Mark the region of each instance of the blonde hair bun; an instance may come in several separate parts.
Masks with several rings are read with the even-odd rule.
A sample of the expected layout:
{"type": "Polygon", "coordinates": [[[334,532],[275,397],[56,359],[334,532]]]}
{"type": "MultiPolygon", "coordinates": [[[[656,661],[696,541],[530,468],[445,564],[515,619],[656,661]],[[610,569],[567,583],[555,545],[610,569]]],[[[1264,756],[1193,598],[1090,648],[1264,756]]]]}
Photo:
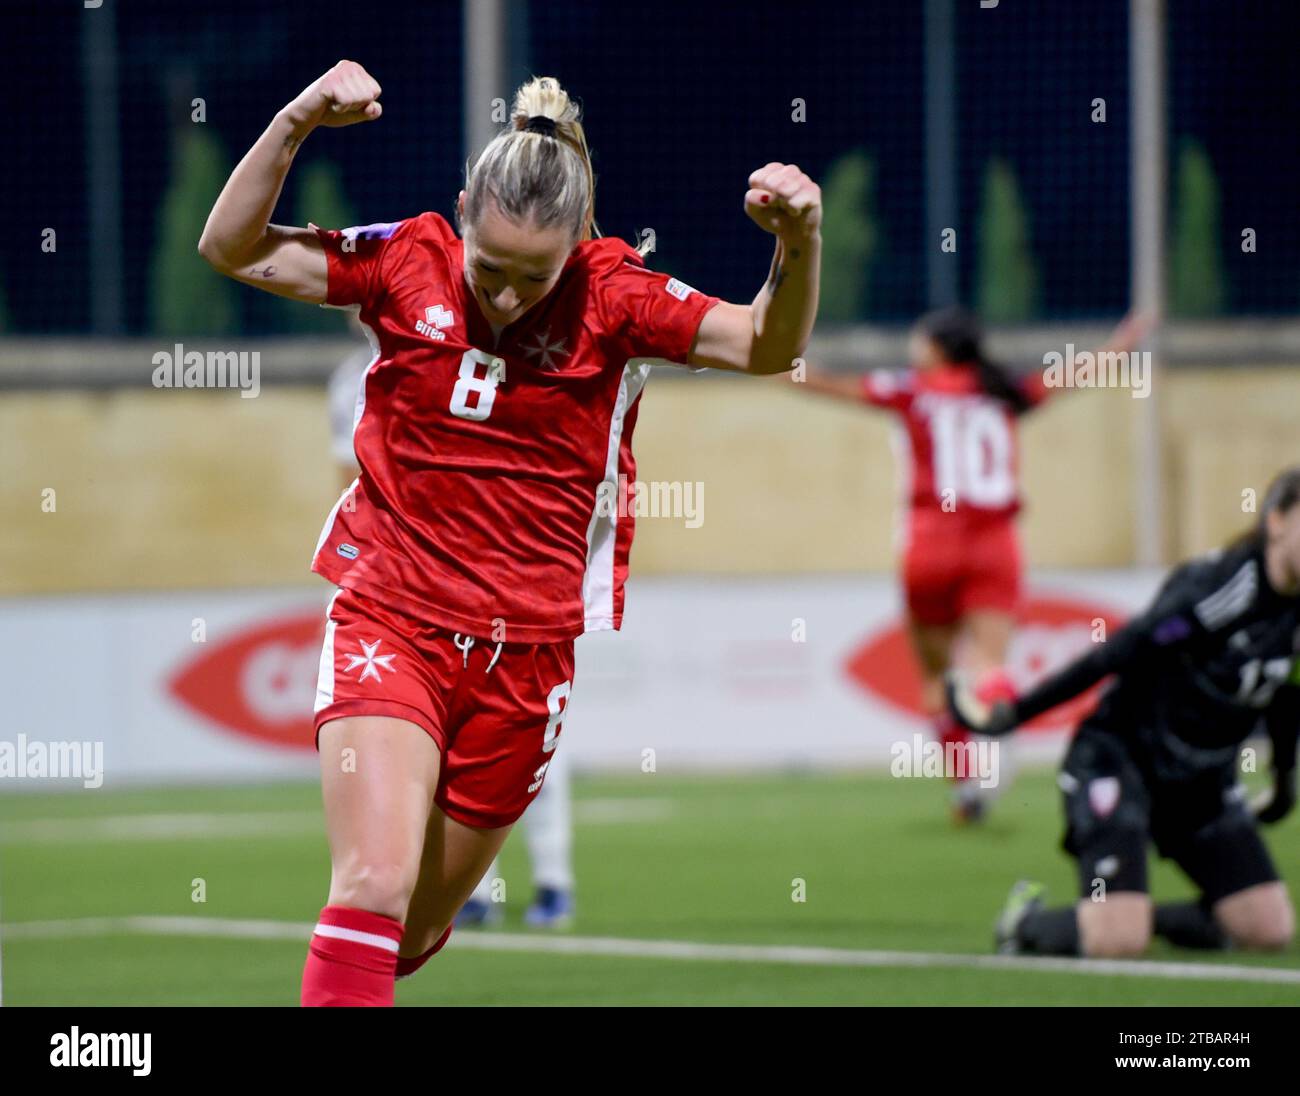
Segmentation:
{"type": "Polygon", "coordinates": [[[476,226],[489,199],[510,219],[521,223],[531,221],[539,227],[568,226],[576,240],[590,239],[597,233],[594,221],[594,172],[577,105],[554,77],[533,77],[516,91],[509,125],[489,143],[467,173],[464,215],[466,226],[476,226]],[[539,124],[537,119],[546,119],[550,124],[539,124]]]}

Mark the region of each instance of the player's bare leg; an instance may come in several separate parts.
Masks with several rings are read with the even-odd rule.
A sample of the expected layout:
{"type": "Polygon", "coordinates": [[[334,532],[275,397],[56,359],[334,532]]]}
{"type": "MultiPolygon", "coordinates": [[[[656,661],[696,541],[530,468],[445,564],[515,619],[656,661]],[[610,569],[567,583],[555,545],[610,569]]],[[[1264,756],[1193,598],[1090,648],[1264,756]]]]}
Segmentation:
{"type": "Polygon", "coordinates": [[[1044,901],[1046,891],[1041,883],[1021,880],[1013,887],[995,928],[995,946],[999,952],[1006,954],[1081,956],[1096,958],[1131,958],[1145,953],[1153,935],[1154,907],[1148,894],[1138,891],[1110,892],[1102,902],[1087,897],[1070,906],[1046,907],[1044,901]]]}
{"type": "MultiPolygon", "coordinates": [[[[973,609],[964,616],[961,625],[961,648],[964,667],[974,680],[979,681],[992,672],[1001,673],[1006,665],[1016,620],[1011,613],[995,609],[973,609]]],[[[1012,773],[1011,756],[1012,742],[1008,737],[996,742],[992,748],[998,752],[997,783],[991,788],[979,790],[990,802],[1009,786],[1012,773]]],[[[974,736],[979,742],[993,741],[983,736],[974,736]]]]}
{"type": "Polygon", "coordinates": [[[391,1004],[398,952],[407,908],[418,877],[426,827],[438,780],[440,759],[436,744],[423,729],[407,721],[386,717],[365,716],[335,719],[321,726],[318,738],[324,807],[332,866],[328,903],[313,935],[303,979],[303,1004],[391,1004]]]}
{"type": "MultiPolygon", "coordinates": [[[[555,750],[544,783],[520,820],[529,856],[534,891],[532,900],[525,913],[525,922],[533,928],[566,928],[572,921],[574,913],[574,875],[572,863],[572,820],[569,754],[567,750],[555,750]]],[[[492,925],[501,921],[502,909],[497,897],[498,862],[494,860],[454,919],[457,929],[492,925]]]]}
{"type": "MultiPolygon", "coordinates": [[[[503,916],[503,904],[494,900],[498,892],[496,880],[500,878],[499,861],[494,859],[469,897],[455,916],[454,923],[459,928],[469,928],[486,927],[499,923],[503,916]]],[[[525,812],[524,819],[528,818],[528,812],[525,812]]]]}
{"type": "Polygon", "coordinates": [[[967,613],[961,622],[964,640],[963,657],[972,676],[978,677],[988,671],[998,669],[1005,666],[1015,623],[1013,615],[999,610],[977,609],[967,613]]]}
{"type": "Polygon", "coordinates": [[[1146,952],[1153,934],[1154,908],[1150,895],[1138,892],[1109,893],[1103,901],[1080,900],[1077,906],[1079,954],[1094,958],[1134,958],[1146,952]]]}
{"type": "Polygon", "coordinates": [[[365,909],[401,920],[405,915],[418,876],[425,829],[439,775],[440,757],[437,746],[427,733],[413,723],[388,717],[364,716],[337,719],[321,726],[319,741],[323,796],[332,867],[329,901],[365,909]]]}
{"type": "Polygon", "coordinates": [[[1235,946],[1255,950],[1280,950],[1288,947],[1294,935],[1295,915],[1285,884],[1279,880],[1255,885],[1222,898],[1213,905],[1213,915],[1235,946]]]}
{"type": "Polygon", "coordinates": [[[512,825],[491,829],[472,828],[450,818],[435,805],[429,814],[418,876],[406,915],[406,932],[399,952],[401,973],[412,973],[442,941],[456,914],[484,877],[511,831],[512,825]]]}
{"type": "MultiPolygon", "coordinates": [[[[962,748],[969,740],[969,734],[954,721],[947,710],[944,692],[944,678],[953,662],[953,653],[958,634],[958,625],[929,625],[909,620],[909,631],[921,674],[921,700],[923,709],[931,721],[933,735],[947,753],[950,747],[962,748]]],[[[960,779],[954,771],[948,775],[957,783],[953,806],[954,818],[959,823],[977,821],[982,814],[983,803],[979,796],[976,782],[960,779]]]]}
{"type": "Polygon", "coordinates": [[[924,711],[932,718],[945,712],[944,676],[951,665],[952,654],[957,632],[956,625],[927,625],[909,619],[909,633],[921,674],[922,692],[921,700],[924,711]]]}

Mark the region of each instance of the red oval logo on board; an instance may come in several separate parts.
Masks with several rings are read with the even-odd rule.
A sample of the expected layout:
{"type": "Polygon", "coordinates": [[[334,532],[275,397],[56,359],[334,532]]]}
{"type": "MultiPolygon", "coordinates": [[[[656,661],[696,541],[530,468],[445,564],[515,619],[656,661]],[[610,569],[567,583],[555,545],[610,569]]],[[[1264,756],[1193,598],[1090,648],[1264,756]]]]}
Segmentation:
{"type": "Polygon", "coordinates": [[[324,611],[318,610],[286,616],[246,628],[215,646],[199,645],[200,653],[175,672],[168,683],[169,692],[196,713],[230,731],[266,744],[309,751],[314,749],[313,708],[320,655],[324,634],[324,611]]]}
{"type": "MultiPolygon", "coordinates": [[[[1030,596],[1021,609],[1009,649],[1006,670],[1021,693],[1091,648],[1099,631],[1107,637],[1124,624],[1125,614],[1092,602],[1044,596],[1030,596]]],[[[902,621],[872,635],[851,654],[844,668],[853,681],[872,695],[914,716],[925,716],[920,703],[920,678],[909,637],[902,621]]],[[[1102,683],[1024,725],[1029,731],[1055,731],[1071,729],[1094,708],[1102,683]]]]}

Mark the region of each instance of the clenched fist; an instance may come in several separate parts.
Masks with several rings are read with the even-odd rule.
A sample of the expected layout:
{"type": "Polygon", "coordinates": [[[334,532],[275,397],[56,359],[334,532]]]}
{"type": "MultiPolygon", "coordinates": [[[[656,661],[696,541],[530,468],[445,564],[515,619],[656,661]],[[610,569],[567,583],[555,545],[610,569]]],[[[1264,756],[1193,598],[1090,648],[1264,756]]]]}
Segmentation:
{"type": "Polygon", "coordinates": [[[286,109],[295,125],[310,127],[318,125],[340,127],[378,119],[382,113],[382,106],[378,101],[382,88],[359,63],[348,60],[342,60],[306,88],[286,109]]]}
{"type": "Polygon", "coordinates": [[[820,187],[796,166],[772,162],[753,172],[749,178],[749,189],[745,196],[745,211],[760,227],[784,240],[792,240],[816,235],[820,229],[822,212],[820,187]]]}

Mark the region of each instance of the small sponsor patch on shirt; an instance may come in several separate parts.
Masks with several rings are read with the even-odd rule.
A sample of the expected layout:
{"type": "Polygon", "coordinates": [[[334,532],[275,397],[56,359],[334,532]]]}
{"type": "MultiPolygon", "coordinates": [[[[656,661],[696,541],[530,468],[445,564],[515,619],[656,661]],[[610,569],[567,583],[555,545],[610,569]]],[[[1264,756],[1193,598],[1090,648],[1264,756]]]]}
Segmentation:
{"type": "Polygon", "coordinates": [[[359,549],[351,544],[344,543],[337,546],[336,550],[339,555],[348,559],[356,559],[359,555],[359,549]]]}
{"type": "Polygon", "coordinates": [[[691,286],[675,278],[670,278],[665,287],[667,292],[678,299],[684,301],[689,295],[695,291],[691,286]]]}

